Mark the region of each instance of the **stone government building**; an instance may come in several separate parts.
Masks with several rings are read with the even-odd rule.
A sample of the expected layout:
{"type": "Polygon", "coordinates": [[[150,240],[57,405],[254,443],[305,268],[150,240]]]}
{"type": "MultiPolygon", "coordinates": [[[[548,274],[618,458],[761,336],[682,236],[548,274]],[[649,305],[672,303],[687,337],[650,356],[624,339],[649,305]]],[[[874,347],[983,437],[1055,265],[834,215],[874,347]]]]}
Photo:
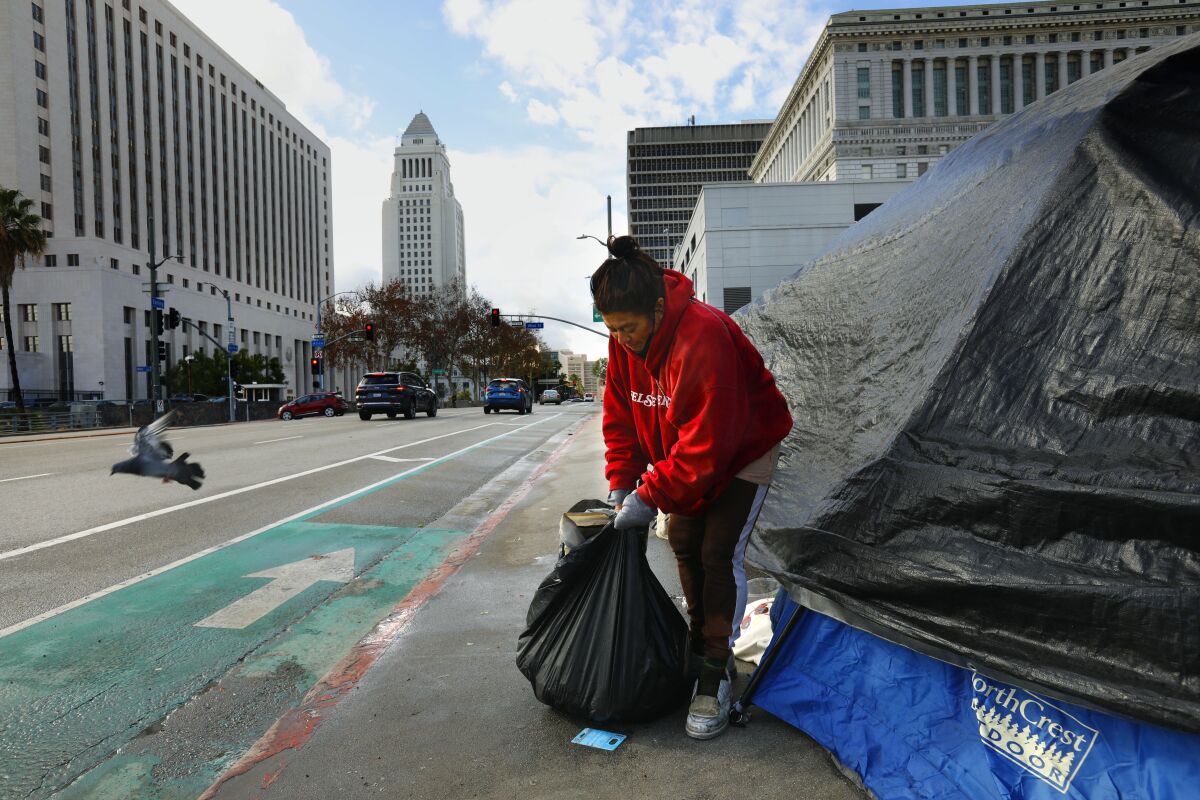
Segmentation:
{"type": "Polygon", "coordinates": [[[912,180],[925,172],[938,158],[994,122],[1087,75],[1179,37],[1200,31],[1200,3],[1195,0],[1108,0],[1083,3],[1043,2],[893,9],[840,13],[831,17],[783,105],[749,172],[755,182],[866,180],[912,180]]]}
{"type": "MultiPolygon", "coordinates": [[[[45,255],[16,272],[12,289],[14,340],[19,373],[31,396],[148,398],[151,378],[137,369],[150,364],[149,264],[171,256],[157,271],[167,305],[223,344],[231,339],[224,290],[232,302],[232,341],[243,351],[280,359],[290,391],[302,393],[311,385],[310,346],[320,300],[332,292],[334,273],[331,237],[331,168],[329,147],[288,112],[282,101],[165,0],[39,0],[0,3],[0,183],[32,199],[50,237],[45,255]]],[[[187,325],[166,333],[168,359],[164,368],[195,352],[217,349],[187,325]]],[[[0,369],[0,400],[5,398],[10,379],[7,365],[0,369]]]]}

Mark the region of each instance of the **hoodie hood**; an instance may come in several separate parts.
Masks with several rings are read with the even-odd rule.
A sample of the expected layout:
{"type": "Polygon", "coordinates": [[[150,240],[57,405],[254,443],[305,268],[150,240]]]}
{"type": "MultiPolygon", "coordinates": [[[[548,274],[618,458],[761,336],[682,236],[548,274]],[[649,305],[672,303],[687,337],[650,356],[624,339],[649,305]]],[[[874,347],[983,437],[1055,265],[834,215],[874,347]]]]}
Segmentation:
{"type": "Polygon", "coordinates": [[[680,272],[667,269],[664,273],[665,294],[663,318],[651,338],[648,350],[642,357],[648,370],[653,374],[657,374],[665,361],[674,341],[674,336],[685,311],[694,298],[694,287],[692,282],[680,272]]]}

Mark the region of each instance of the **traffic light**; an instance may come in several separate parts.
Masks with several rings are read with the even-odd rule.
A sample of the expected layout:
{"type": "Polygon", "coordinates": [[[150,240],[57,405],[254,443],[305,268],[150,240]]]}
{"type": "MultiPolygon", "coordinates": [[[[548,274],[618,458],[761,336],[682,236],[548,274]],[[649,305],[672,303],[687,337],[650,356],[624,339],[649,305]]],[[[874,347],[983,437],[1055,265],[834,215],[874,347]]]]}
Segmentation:
{"type": "Polygon", "coordinates": [[[238,373],[239,362],[236,358],[229,357],[229,377],[235,381],[239,378],[238,373]]]}
{"type": "Polygon", "coordinates": [[[375,341],[375,329],[373,323],[367,322],[364,327],[363,334],[366,341],[375,341]]]}
{"type": "Polygon", "coordinates": [[[160,341],[158,344],[158,352],[157,356],[159,361],[164,362],[168,360],[168,348],[169,346],[167,342],[160,341]]]}
{"type": "Polygon", "coordinates": [[[322,364],[323,366],[323,359],[314,357],[310,359],[311,369],[313,375],[315,376],[323,374],[322,364]]]}
{"type": "Polygon", "coordinates": [[[162,336],[164,333],[164,321],[163,312],[156,308],[153,312],[153,322],[154,328],[158,336],[162,336]]]}
{"type": "Polygon", "coordinates": [[[181,322],[181,315],[177,308],[172,307],[169,312],[167,317],[166,326],[167,329],[174,330],[180,326],[181,322]]]}
{"type": "Polygon", "coordinates": [[[497,308],[493,308],[490,315],[492,327],[499,327],[501,321],[500,314],[500,310],[497,308]]]}

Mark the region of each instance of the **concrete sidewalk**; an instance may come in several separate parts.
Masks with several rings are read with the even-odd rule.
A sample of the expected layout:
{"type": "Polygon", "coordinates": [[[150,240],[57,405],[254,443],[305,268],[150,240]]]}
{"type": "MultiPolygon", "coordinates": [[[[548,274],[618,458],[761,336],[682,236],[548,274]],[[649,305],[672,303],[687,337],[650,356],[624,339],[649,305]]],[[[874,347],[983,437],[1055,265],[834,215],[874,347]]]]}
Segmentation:
{"type": "MultiPolygon", "coordinates": [[[[414,617],[403,635],[379,658],[340,703],[322,713],[321,725],[298,746],[222,784],[216,798],[326,799],[331,797],[482,798],[819,798],[823,800],[858,800],[865,796],[839,773],[826,751],[798,731],[757,709],[747,729],[732,729],[714,742],[691,741],[683,732],[686,707],[654,723],[606,726],[629,736],[615,753],[571,745],[571,738],[587,725],[540,704],[515,666],[516,645],[533,591],[553,566],[557,553],[557,521],[562,511],[581,498],[606,496],[599,415],[576,434],[555,464],[495,528],[473,556],[414,617]]],[[[665,542],[651,536],[649,554],[654,570],[672,597],[681,595],[673,558],[665,542]]]]}

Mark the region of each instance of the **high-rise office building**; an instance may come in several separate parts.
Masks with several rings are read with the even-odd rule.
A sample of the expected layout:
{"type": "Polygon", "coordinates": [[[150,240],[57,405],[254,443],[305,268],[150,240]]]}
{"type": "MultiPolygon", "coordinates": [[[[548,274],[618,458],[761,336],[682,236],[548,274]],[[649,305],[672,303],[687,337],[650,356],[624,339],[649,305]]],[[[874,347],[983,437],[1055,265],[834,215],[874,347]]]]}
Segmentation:
{"type": "Polygon", "coordinates": [[[672,252],[686,229],[702,185],[748,180],[748,169],[772,123],[768,121],[715,125],[695,125],[641,128],[627,132],[627,204],[630,233],[638,239],[643,249],[665,267],[671,267],[672,252]]]}
{"type": "Polygon", "coordinates": [[[1105,0],[1078,4],[1041,0],[1029,3],[886,9],[840,13],[830,17],[749,170],[755,182],[866,180],[914,180],[949,151],[989,125],[1083,77],[1180,36],[1200,30],[1200,3],[1195,0],[1105,0]]]}
{"type": "Polygon", "coordinates": [[[394,170],[391,177],[390,195],[383,203],[383,278],[385,282],[400,280],[417,295],[426,294],[435,288],[456,281],[465,288],[465,234],[462,208],[454,194],[446,148],[424,112],[414,115],[394,152],[394,170]]]}
{"type": "MultiPolygon", "coordinates": [[[[165,0],[36,0],[32,3],[0,2],[0,183],[32,199],[50,237],[46,253],[17,272],[12,289],[14,340],[0,345],[16,347],[23,388],[70,398],[80,395],[138,398],[150,396],[150,377],[137,368],[150,364],[149,264],[167,258],[158,271],[168,309],[177,308],[187,323],[165,335],[169,364],[194,352],[217,350],[205,333],[224,345],[231,340],[224,291],[232,303],[232,342],[251,353],[279,358],[291,389],[303,392],[310,386],[309,345],[321,297],[331,294],[334,276],[330,237],[330,162],[328,147],[287,112],[282,102],[165,0]]],[[[8,369],[2,369],[0,388],[9,387],[8,369]]]]}

